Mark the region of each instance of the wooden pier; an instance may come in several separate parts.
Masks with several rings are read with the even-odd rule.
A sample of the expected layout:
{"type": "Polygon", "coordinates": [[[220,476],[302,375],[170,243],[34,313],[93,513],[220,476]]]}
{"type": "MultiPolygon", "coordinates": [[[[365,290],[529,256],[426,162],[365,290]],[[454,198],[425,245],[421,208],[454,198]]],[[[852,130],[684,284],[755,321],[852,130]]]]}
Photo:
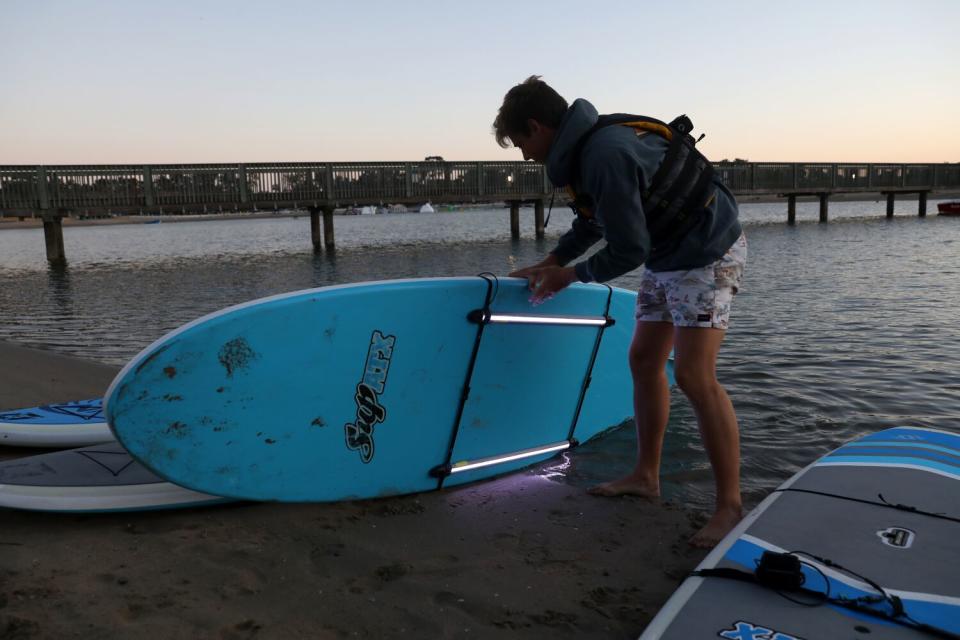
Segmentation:
{"type": "MultiPolygon", "coordinates": [[[[509,202],[511,236],[518,239],[520,204],[533,203],[536,237],[544,236],[544,203],[556,195],[556,206],[565,204],[565,195],[550,184],[542,165],[528,162],[449,162],[432,160],[423,162],[324,163],[261,163],[176,165],[0,166],[0,215],[43,218],[48,261],[65,262],[62,221],[67,215],[208,213],[292,208],[310,210],[311,238],[316,251],[335,247],[333,216],[335,208],[396,204],[509,202]]],[[[796,198],[819,198],[821,222],[827,222],[829,196],[840,193],[878,193],[887,197],[887,216],[892,216],[896,195],[919,194],[919,216],[925,216],[928,193],[960,189],[960,164],[792,163],[714,163],[719,176],[736,195],[786,197],[788,224],[796,223],[796,198]]]]}

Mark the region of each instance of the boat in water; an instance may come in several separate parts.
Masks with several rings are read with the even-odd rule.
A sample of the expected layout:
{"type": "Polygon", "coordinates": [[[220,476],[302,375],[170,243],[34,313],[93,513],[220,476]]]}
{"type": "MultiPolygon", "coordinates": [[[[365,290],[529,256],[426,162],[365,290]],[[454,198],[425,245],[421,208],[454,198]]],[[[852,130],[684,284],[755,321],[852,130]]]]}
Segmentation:
{"type": "Polygon", "coordinates": [[[939,215],[956,216],[960,216],[960,201],[952,201],[948,202],[942,202],[937,204],[939,215]]]}

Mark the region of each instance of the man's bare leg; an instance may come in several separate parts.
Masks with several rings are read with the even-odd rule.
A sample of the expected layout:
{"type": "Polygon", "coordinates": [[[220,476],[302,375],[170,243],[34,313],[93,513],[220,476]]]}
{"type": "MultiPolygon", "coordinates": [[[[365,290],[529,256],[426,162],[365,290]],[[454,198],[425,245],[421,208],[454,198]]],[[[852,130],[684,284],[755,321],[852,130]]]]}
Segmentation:
{"type": "Polygon", "coordinates": [[[674,326],[667,322],[637,322],[630,350],[629,357],[633,383],[635,418],[638,445],[637,462],[633,471],[625,477],[592,487],[588,493],[603,496],[634,495],[652,499],[660,495],[659,474],[662,445],[670,409],[670,393],[665,368],[674,341],[674,326]]]}
{"type": "Polygon", "coordinates": [[[689,399],[697,417],[700,434],[712,466],[717,491],[715,511],[705,526],[690,539],[693,546],[712,547],[724,537],[742,518],[742,506],[739,481],[740,464],[738,423],[732,404],[727,394],[716,378],[716,359],[726,331],[720,329],[680,327],[675,332],[675,369],[677,384],[689,399]]]}

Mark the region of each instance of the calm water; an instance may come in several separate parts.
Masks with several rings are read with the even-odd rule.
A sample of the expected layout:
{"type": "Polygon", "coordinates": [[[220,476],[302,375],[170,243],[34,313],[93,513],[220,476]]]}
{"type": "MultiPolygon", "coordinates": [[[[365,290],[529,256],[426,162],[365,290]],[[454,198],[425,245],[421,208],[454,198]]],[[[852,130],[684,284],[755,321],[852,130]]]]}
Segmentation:
{"type": "MultiPolygon", "coordinates": [[[[898,203],[897,218],[886,220],[882,202],[831,203],[831,223],[818,225],[816,203],[800,203],[797,227],[786,226],[786,203],[742,205],[750,255],[744,289],[738,297],[719,372],[733,400],[742,426],[745,493],[753,502],[799,468],[854,435],[902,424],[958,430],[960,383],[955,364],[960,361],[960,220],[934,216],[918,219],[915,201],[898,203]]],[[[314,256],[309,245],[309,219],[278,216],[272,219],[70,228],[64,230],[69,266],[57,272],[46,267],[42,230],[0,231],[0,339],[120,365],[158,337],[192,319],[225,306],[276,293],[331,284],[402,277],[472,275],[486,270],[501,274],[539,259],[569,225],[571,214],[560,208],[554,210],[545,241],[533,241],[532,210],[522,211],[522,240],[510,241],[507,210],[336,218],[337,250],[334,256],[314,256]]],[[[705,506],[712,500],[711,478],[691,410],[680,394],[675,392],[665,458],[666,493],[705,506]]],[[[629,427],[613,432],[546,470],[584,486],[632,466],[633,434],[629,427]]],[[[631,274],[613,284],[636,289],[639,276],[631,274]]]]}

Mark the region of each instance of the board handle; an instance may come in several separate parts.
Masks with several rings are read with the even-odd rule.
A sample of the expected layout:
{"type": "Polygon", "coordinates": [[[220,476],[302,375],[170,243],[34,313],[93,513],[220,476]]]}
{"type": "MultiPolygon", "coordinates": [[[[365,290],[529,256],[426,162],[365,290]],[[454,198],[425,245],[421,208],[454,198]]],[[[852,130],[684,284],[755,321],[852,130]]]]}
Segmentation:
{"type": "Polygon", "coordinates": [[[471,460],[465,460],[443,465],[438,465],[430,470],[429,475],[436,478],[444,478],[454,474],[485,467],[523,459],[539,455],[558,452],[572,448],[580,444],[575,438],[558,442],[508,453],[471,460]]]}
{"type": "Polygon", "coordinates": [[[609,327],[616,323],[615,318],[608,316],[572,316],[566,315],[550,316],[531,314],[500,313],[487,309],[474,309],[467,314],[468,321],[475,324],[522,324],[555,325],[598,327],[609,327]]]}

